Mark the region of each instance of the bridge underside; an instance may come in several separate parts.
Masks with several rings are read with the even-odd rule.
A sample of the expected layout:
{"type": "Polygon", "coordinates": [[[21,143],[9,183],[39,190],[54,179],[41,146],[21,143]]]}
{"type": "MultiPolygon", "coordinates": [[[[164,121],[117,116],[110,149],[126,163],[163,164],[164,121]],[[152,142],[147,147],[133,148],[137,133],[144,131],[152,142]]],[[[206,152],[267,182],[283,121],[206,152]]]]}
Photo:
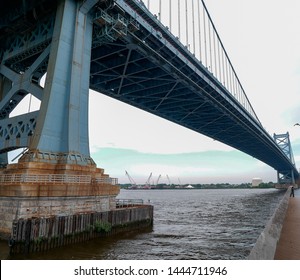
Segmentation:
{"type": "Polygon", "coordinates": [[[131,1],[115,1],[134,18],[120,17],[120,11],[117,7],[110,11],[110,16],[118,19],[115,26],[107,21],[104,15],[100,16],[96,22],[94,29],[99,36],[94,38],[92,51],[90,81],[90,88],[102,93],[191,129],[242,151],[262,161],[276,169],[285,178],[298,177],[298,172],[286,156],[264,129],[260,123],[237,101],[237,97],[232,95],[194,56],[171,35],[152,17],[144,10],[139,8],[131,1]],[[121,21],[125,24],[117,24],[121,21]]]}
{"type": "Polygon", "coordinates": [[[37,161],[57,160],[72,164],[94,165],[89,153],[88,141],[87,106],[88,87],[99,92],[169,120],[231,146],[256,158],[271,166],[286,178],[297,178],[299,174],[295,166],[274,140],[264,129],[255,115],[251,114],[240,96],[232,95],[215,76],[200,62],[138,1],[82,1],[84,6],[74,7],[75,0],[65,0],[67,9],[59,8],[61,19],[58,15],[55,1],[43,0],[38,4],[33,1],[26,5],[21,5],[22,1],[18,0],[11,7],[23,7],[13,13],[14,17],[9,16],[10,6],[0,12],[0,40],[1,76],[0,87],[2,95],[0,105],[0,147],[2,164],[7,164],[6,152],[19,147],[29,147],[29,152],[23,156],[23,160],[31,160],[37,155],[37,161]],[[10,113],[29,92],[41,100],[41,110],[13,118],[8,117],[10,113]],[[44,90],[39,84],[41,77],[48,72],[44,90]],[[73,42],[60,48],[59,42],[65,43],[66,39],[73,42]],[[62,11],[66,11],[67,22],[63,21],[62,11]],[[93,10],[87,16],[85,12],[94,6],[93,10]],[[89,73],[87,65],[91,67],[89,73]]]}

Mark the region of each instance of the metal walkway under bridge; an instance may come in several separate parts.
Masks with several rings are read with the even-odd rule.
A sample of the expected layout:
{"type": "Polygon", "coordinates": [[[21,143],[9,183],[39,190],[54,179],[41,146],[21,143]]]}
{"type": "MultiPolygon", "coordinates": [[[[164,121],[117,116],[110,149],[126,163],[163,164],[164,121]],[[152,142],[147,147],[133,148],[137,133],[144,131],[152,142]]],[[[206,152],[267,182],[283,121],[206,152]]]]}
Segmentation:
{"type": "MultiPolygon", "coordinates": [[[[7,2],[6,7],[0,10],[0,88],[2,92],[0,106],[0,150],[3,154],[10,150],[24,146],[33,149],[47,150],[48,146],[56,152],[68,152],[74,150],[89,157],[89,148],[81,151],[81,144],[74,148],[72,133],[77,130],[69,127],[66,133],[61,129],[63,137],[71,131],[68,147],[45,145],[46,141],[39,141],[49,130],[47,126],[47,114],[50,107],[49,94],[45,94],[39,83],[42,76],[55,67],[54,58],[59,62],[59,53],[63,48],[57,48],[54,57],[52,49],[56,45],[58,34],[63,34],[64,30],[73,23],[72,18],[67,18],[69,25],[62,20],[58,23],[58,15],[69,16],[66,10],[73,3],[77,4],[76,28],[65,32],[67,36],[74,31],[73,58],[80,58],[79,52],[83,53],[90,65],[89,88],[159,116],[224,143],[256,158],[277,170],[279,183],[289,183],[300,177],[294,162],[288,133],[271,137],[265,130],[256,115],[245,93],[203,1],[199,0],[171,1],[166,0],[154,1],[122,0],[107,1],[103,0],[68,0],[54,1],[50,0],[30,1],[15,0],[7,2]],[[41,112],[32,112],[19,117],[9,118],[9,114],[28,92],[41,100],[41,112]],[[88,38],[87,32],[83,34],[85,22],[80,20],[88,14],[86,18],[92,22],[91,51],[90,58],[86,48],[79,49],[83,38],[88,38]],[[60,7],[61,12],[56,12],[60,3],[66,3],[64,10],[60,7]],[[23,85],[13,91],[16,81],[23,85]],[[46,101],[49,106],[42,106],[46,101]]],[[[88,125],[83,117],[86,112],[80,112],[81,125],[88,125]]],[[[74,62],[69,74],[79,73],[74,62]]],[[[76,89],[76,81],[69,87],[76,89]]],[[[79,128],[81,135],[87,131],[79,128]]],[[[55,108],[53,116],[60,109],[55,108]]],[[[60,67],[69,62],[61,62],[60,67]]],[[[55,82],[55,72],[52,82],[55,82]]]]}

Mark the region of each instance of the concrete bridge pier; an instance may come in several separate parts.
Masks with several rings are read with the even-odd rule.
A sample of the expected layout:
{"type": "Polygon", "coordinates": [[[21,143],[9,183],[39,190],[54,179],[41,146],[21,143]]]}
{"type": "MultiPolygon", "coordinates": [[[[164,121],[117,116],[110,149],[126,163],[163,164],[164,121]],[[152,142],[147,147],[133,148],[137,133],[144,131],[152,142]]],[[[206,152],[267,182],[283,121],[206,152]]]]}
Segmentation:
{"type": "Polygon", "coordinates": [[[89,11],[97,1],[59,0],[53,29],[48,28],[46,38],[51,38],[49,46],[45,47],[26,72],[15,73],[5,65],[5,60],[1,61],[1,105],[7,99],[18,96],[17,104],[27,93],[36,92],[31,88],[38,88],[36,95],[41,101],[40,110],[20,117],[10,118],[8,113],[2,122],[13,123],[8,127],[13,127],[27,118],[32,121],[21,126],[19,135],[11,133],[10,138],[2,139],[1,155],[0,159],[3,167],[0,172],[0,235],[8,237],[11,233],[12,223],[14,219],[60,215],[71,215],[82,212],[101,211],[106,211],[116,208],[115,198],[119,192],[116,179],[110,178],[102,169],[98,168],[90,156],[88,132],[88,107],[91,49],[93,25],[89,11]],[[29,148],[16,164],[7,165],[6,152],[23,146],[29,148]],[[47,74],[45,84],[43,89],[34,82],[33,77],[38,70],[47,74]],[[25,136],[20,134],[32,125],[25,136]],[[15,76],[19,82],[14,84],[15,76]],[[40,65],[44,65],[43,72],[40,65]]]}

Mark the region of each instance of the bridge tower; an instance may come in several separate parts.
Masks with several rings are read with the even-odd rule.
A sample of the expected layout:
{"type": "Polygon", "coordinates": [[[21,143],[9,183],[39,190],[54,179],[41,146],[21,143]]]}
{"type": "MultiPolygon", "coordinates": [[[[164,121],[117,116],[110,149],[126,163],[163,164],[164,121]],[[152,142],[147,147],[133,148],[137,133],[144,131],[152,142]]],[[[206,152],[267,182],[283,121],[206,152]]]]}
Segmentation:
{"type": "MultiPolygon", "coordinates": [[[[292,163],[295,166],[294,156],[293,156],[291,144],[288,132],[284,134],[276,134],[274,133],[273,137],[278,146],[292,163]]],[[[295,178],[294,171],[292,170],[278,170],[277,173],[278,183],[281,184],[295,184],[295,178]]]]}
{"type": "MultiPolygon", "coordinates": [[[[12,220],[16,218],[29,218],[33,216],[66,215],[87,211],[106,211],[115,207],[115,197],[120,192],[115,180],[104,174],[104,170],[97,167],[90,155],[88,132],[88,105],[91,51],[93,24],[91,10],[99,0],[61,0],[57,1],[42,1],[33,8],[24,4],[19,15],[17,9],[14,15],[16,19],[5,30],[6,43],[0,45],[0,162],[1,166],[0,177],[0,206],[3,210],[0,214],[0,232],[10,234],[12,220]],[[41,101],[40,110],[14,117],[10,117],[11,112],[22,100],[29,93],[41,101]],[[22,147],[27,149],[16,164],[8,164],[7,152],[22,147]],[[39,83],[46,72],[47,73],[44,87],[39,83]]],[[[6,22],[3,18],[1,24],[6,22]]]]}

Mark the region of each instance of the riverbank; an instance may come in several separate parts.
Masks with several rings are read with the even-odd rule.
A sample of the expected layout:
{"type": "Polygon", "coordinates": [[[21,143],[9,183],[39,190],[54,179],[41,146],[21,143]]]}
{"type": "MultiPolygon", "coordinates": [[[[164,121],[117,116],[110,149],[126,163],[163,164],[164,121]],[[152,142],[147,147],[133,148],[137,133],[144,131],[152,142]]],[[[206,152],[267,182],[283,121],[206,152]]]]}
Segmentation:
{"type": "Polygon", "coordinates": [[[275,259],[288,260],[300,260],[300,241],[299,237],[300,233],[300,189],[295,189],[295,197],[290,197],[291,187],[289,187],[278,206],[275,210],[273,215],[266,225],[266,226],[258,238],[248,257],[251,260],[271,260],[275,259]]]}
{"type": "Polygon", "coordinates": [[[275,209],[274,213],[270,219],[266,224],[265,228],[259,236],[257,240],[248,257],[249,260],[270,260],[274,259],[277,244],[280,237],[282,227],[286,214],[288,206],[289,196],[289,192],[288,189],[279,204],[277,208],[275,209]]]}

